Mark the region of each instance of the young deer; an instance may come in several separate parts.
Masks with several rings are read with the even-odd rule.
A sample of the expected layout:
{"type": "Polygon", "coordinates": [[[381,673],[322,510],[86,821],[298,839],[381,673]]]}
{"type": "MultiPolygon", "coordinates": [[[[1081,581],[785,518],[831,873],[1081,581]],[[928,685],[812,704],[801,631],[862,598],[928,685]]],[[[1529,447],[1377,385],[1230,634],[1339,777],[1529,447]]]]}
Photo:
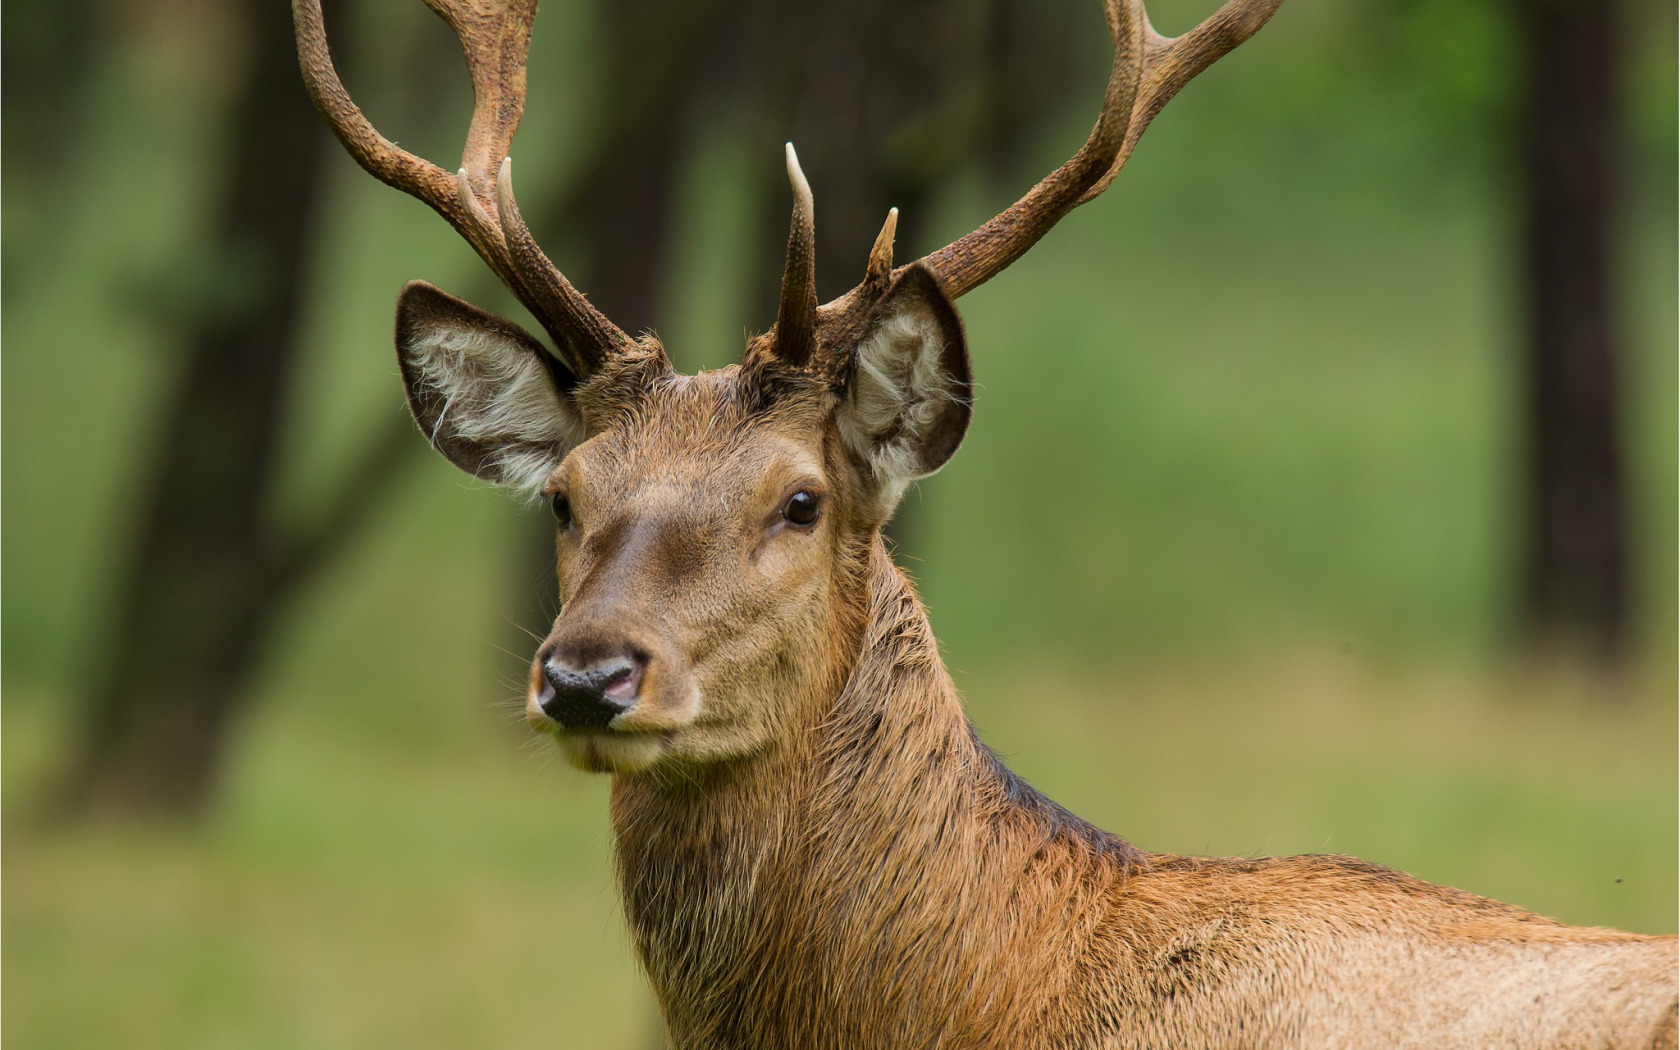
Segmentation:
{"type": "Polygon", "coordinates": [[[1006,268],[1063,216],[1110,185],[1154,114],[1191,78],[1260,29],[1282,0],[1233,0],[1185,36],[1167,40],[1152,30],[1138,0],[1107,0],[1115,57],[1100,119],[1079,153],[982,228],[916,262],[894,268],[890,213],[857,288],[821,307],[814,294],[812,193],[788,148],[795,203],[776,327],[749,342],[741,365],[690,377],[675,373],[655,337],[631,338],[598,313],[536,247],[516,207],[507,152],[524,104],[526,51],[536,0],[427,0],[462,40],[476,98],[461,169],[454,176],[382,139],[348,98],[331,64],[317,0],[294,0],[299,56],[312,97],[348,150],[374,176],[423,200],[448,220],[541,323],[559,357],[514,324],[416,282],[397,301],[396,346],[413,416],[436,448],[468,473],[550,500],[557,518],[561,611],[531,666],[526,714],[580,768],[614,774],[611,809],[624,909],[676,1047],[1675,1047],[1676,940],[1574,927],[1344,856],[1214,860],[1148,853],[1071,815],[1015,777],[978,741],[943,666],[918,597],[884,551],[880,531],[908,483],[937,471],[959,447],[971,417],[970,365],[954,300],[1006,268]]]}

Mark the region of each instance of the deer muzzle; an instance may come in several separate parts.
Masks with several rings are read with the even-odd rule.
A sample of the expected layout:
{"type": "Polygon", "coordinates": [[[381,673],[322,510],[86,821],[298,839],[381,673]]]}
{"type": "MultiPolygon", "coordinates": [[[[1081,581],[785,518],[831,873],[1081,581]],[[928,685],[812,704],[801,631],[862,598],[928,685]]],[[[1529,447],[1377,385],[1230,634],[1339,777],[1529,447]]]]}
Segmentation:
{"type": "Polygon", "coordinates": [[[542,711],[565,729],[608,728],[614,719],[629,709],[636,702],[647,661],[637,658],[617,658],[582,668],[569,667],[556,655],[551,655],[542,662],[543,681],[537,701],[542,711]]]}

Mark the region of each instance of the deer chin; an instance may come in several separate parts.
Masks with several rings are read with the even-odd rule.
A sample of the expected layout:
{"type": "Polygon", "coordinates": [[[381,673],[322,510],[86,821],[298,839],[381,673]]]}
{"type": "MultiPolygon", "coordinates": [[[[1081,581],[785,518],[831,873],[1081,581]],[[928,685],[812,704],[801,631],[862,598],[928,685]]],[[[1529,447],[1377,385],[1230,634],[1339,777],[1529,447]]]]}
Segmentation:
{"type": "Polygon", "coordinates": [[[567,761],[580,770],[592,773],[629,773],[644,770],[654,765],[665,755],[667,748],[666,734],[658,732],[624,732],[612,730],[581,729],[577,730],[556,730],[554,734],[560,749],[567,761]]]}

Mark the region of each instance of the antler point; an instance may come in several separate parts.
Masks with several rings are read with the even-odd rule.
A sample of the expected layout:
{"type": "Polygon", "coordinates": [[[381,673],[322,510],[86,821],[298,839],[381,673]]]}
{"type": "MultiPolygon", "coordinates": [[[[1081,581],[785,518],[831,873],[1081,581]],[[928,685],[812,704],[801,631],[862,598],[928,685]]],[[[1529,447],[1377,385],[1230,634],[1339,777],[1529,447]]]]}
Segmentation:
{"type": "Polygon", "coordinates": [[[788,176],[797,196],[809,196],[811,191],[808,181],[803,171],[793,144],[790,140],[785,145],[785,151],[788,176]]]}
{"type": "Polygon", "coordinates": [[[891,207],[871,250],[866,268],[866,283],[883,286],[890,277],[893,263],[893,252],[899,208],[891,207]]]}

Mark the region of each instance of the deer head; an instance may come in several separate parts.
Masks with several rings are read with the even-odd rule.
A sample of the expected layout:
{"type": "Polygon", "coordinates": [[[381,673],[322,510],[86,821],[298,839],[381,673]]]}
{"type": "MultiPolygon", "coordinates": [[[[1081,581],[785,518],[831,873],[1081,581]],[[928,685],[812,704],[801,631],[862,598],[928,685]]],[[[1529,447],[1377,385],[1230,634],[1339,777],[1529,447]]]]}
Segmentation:
{"type": "Polygon", "coordinates": [[[1151,119],[1188,80],[1261,28],[1282,0],[1232,0],[1193,31],[1171,40],[1154,32],[1138,0],[1106,0],[1115,59],[1100,117],[1082,149],[1012,206],[965,237],[909,265],[892,265],[896,211],[889,214],[856,288],[820,307],[815,293],[813,199],[790,143],[786,157],[795,203],[776,325],[749,343],[741,365],[689,377],[677,374],[656,337],[630,338],[594,309],[536,246],[516,207],[508,150],[523,109],[526,53],[536,0],[426,0],[453,28],[466,54],[476,101],[460,168],[454,176],[384,140],[350,100],[332,66],[317,0],[293,0],[298,49],[310,95],[349,152],[373,175],[429,204],[463,236],[544,328],[554,352],[520,327],[416,281],[397,300],[396,347],[413,417],[438,451],[469,474],[550,501],[557,519],[561,611],[531,666],[526,714],[534,728],[555,734],[571,761],[589,770],[627,772],[673,763],[698,768],[774,749],[840,687],[858,646],[871,553],[905,486],[940,469],[959,447],[971,418],[972,384],[963,328],[953,301],[1011,264],[1067,213],[1110,185],[1151,119]]]}

